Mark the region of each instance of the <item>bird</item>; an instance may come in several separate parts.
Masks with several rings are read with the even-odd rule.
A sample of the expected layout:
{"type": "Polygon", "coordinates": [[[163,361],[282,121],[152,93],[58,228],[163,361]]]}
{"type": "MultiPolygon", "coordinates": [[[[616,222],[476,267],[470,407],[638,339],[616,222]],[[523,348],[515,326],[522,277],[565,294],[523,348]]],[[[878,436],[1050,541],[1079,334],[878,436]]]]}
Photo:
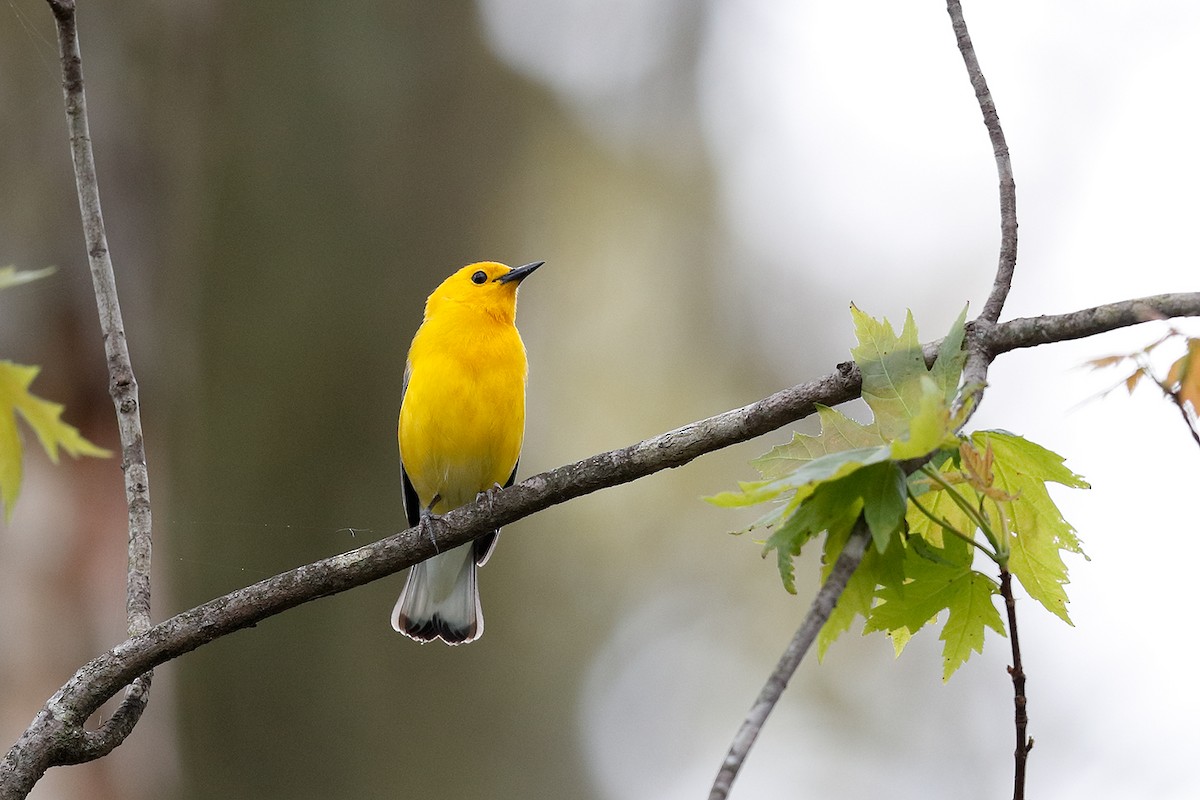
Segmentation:
{"type": "MultiPolygon", "coordinates": [[[[422,322],[412,341],[407,358],[397,430],[405,511],[409,525],[425,528],[430,519],[514,483],[524,435],[527,371],[526,349],[515,325],[518,285],[545,262],[537,261],[515,268],[487,261],[466,265],[446,278],[427,298],[422,322]]],[[[393,629],[423,644],[438,639],[452,645],[476,641],[484,630],[476,571],[488,560],[497,543],[498,529],[413,566],[390,618],[393,629]]]]}

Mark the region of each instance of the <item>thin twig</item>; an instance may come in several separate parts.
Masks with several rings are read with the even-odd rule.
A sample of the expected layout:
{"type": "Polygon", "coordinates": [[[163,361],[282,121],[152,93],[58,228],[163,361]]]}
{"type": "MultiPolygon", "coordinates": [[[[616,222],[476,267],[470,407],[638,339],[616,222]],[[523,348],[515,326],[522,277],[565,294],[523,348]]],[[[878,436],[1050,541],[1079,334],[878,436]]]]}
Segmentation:
{"type": "MultiPolygon", "coordinates": [[[[150,600],[151,520],[148,479],[137,386],[132,369],[104,225],[88,121],[74,0],[48,0],[56,21],[63,78],[64,102],[82,224],[110,378],[109,390],[115,406],[119,430],[129,519],[126,606],[129,635],[138,635],[150,629],[150,600]]],[[[134,727],[148,701],[149,672],[130,683],[120,708],[101,729],[65,740],[79,743],[79,752],[63,746],[55,760],[60,763],[93,759],[119,745],[134,727]]]]}
{"type": "Polygon", "coordinates": [[[811,645],[834,609],[849,580],[860,563],[870,538],[870,530],[861,515],[827,579],[818,592],[803,622],[792,638],[756,699],[750,711],[736,734],[710,791],[709,800],[725,800],[751,748],[755,742],[764,724],[811,645]]]}
{"type": "Polygon", "coordinates": [[[1009,151],[994,102],[974,50],[968,31],[959,0],[947,0],[947,8],[959,48],[978,102],[992,146],[998,172],[1001,228],[1001,245],[997,269],[992,290],[978,318],[986,323],[994,323],[998,321],[1010,290],[1017,257],[1017,231],[1016,192],[1009,151]]]}
{"type": "Polygon", "coordinates": [[[1168,401],[1177,408],[1182,417],[1183,421],[1195,443],[1200,447],[1200,435],[1187,409],[1179,391],[1174,390],[1167,382],[1156,377],[1152,372],[1148,362],[1142,364],[1143,370],[1158,387],[1168,401]]]}
{"type": "Polygon", "coordinates": [[[997,555],[973,537],[967,535],[956,528],[945,519],[932,513],[919,501],[915,495],[909,495],[908,499],[920,513],[943,529],[943,531],[951,534],[965,543],[979,550],[993,561],[997,561],[997,555]]]}
{"type": "MultiPolygon", "coordinates": [[[[549,507],[687,463],[699,457],[770,432],[814,413],[816,404],[836,405],[859,396],[862,378],[854,363],[845,363],[826,376],[786,389],[756,402],[639,442],[531,477],[493,496],[491,503],[472,503],[448,513],[432,525],[432,538],[412,528],[358,549],[296,568],[209,601],[162,622],[85,663],[47,703],[0,763],[0,800],[26,796],[17,789],[53,747],[63,719],[82,722],[104,702],[142,673],[218,638],[243,629],[296,606],[386,577],[442,551],[467,543],[484,532],[507,525],[549,507]]],[[[979,342],[993,357],[1018,349],[1079,338],[1145,322],[1138,310],[1149,306],[1167,317],[1200,316],[1200,293],[1181,293],[1131,300],[1060,315],[1012,320],[989,328],[979,342]]],[[[935,342],[922,348],[931,362],[938,349],[935,342]]]]}
{"type": "Polygon", "coordinates": [[[1200,446],[1200,431],[1197,430],[1196,426],[1179,397],[1178,393],[1171,392],[1169,396],[1173,404],[1177,407],[1190,434],[1197,446],[1200,446]]]}
{"type": "Polygon", "coordinates": [[[151,520],[148,479],[137,385],[133,372],[101,210],[99,188],[91,144],[73,2],[52,1],[58,30],[63,71],[64,96],[70,144],[85,239],[110,377],[109,391],[115,405],[122,449],[122,462],[129,513],[129,563],[127,593],[127,616],[131,634],[142,633],[150,627],[150,588],[151,520]]]}
{"type": "Polygon", "coordinates": [[[1016,735],[1013,800],[1024,800],[1027,757],[1033,746],[1033,740],[1027,737],[1028,718],[1026,709],[1027,701],[1025,689],[1025,680],[1020,651],[1015,601],[1012,589],[1011,575],[1007,569],[1001,569],[1001,594],[1005,601],[1013,662],[1008,670],[1012,680],[1014,692],[1014,716],[1016,735]]]}

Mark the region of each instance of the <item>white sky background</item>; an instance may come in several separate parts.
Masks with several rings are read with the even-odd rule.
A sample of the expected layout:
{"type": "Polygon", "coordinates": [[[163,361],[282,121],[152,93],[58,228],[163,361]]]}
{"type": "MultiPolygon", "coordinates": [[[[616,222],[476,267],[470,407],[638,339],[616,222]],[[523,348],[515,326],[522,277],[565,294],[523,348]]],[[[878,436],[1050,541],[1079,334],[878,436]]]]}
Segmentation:
{"type": "MultiPolygon", "coordinates": [[[[765,359],[796,380],[795,327],[809,315],[824,322],[814,349],[828,350],[830,367],[851,345],[848,302],[898,322],[911,307],[926,339],[938,337],[968,299],[977,312],[990,286],[999,238],[995,165],[943,4],[868,0],[856,2],[605,0],[488,0],[480,5],[497,49],[520,70],[553,88],[603,142],[671,157],[671,126],[679,122],[677,146],[702,149],[712,163],[736,268],[729,271],[730,318],[755,320],[765,359]],[[683,84],[664,77],[681,57],[692,66],[683,84]]],[[[1094,491],[1056,494],[1093,561],[1070,560],[1073,629],[1023,602],[1022,642],[1030,679],[1032,795],[1049,798],[1200,797],[1195,758],[1200,697],[1189,616],[1197,514],[1185,508],[1198,486],[1200,455],[1174,410],[1147,391],[1088,401],[1120,377],[1078,369],[1085,359],[1138,348],[1160,335],[1160,326],[1142,328],[1000,358],[975,426],[1009,428],[1068,456],[1068,464],[1093,484],[1094,491]]],[[[1068,311],[1118,299],[1197,288],[1196,226],[1200,211],[1196,81],[1200,74],[1200,6],[1189,0],[1148,2],[965,1],[966,18],[1008,138],[1017,185],[1021,241],[1015,284],[1004,318],[1068,311]]],[[[803,785],[819,796],[1006,797],[1011,790],[1011,692],[994,675],[1007,659],[1006,643],[995,640],[944,688],[936,679],[936,656],[916,669],[899,662],[847,675],[858,683],[838,689],[859,731],[842,734],[826,710],[804,711],[804,697],[824,668],[807,665],[789,690],[794,724],[770,724],[734,793],[738,797],[791,797],[803,785]],[[896,715],[933,717],[916,739],[888,739],[896,715]]],[[[681,697],[670,674],[655,676],[656,653],[624,651],[618,641],[609,671],[591,682],[581,715],[598,786],[614,799],[700,796],[750,697],[681,697]],[[661,700],[694,706],[695,730],[671,731],[627,722],[628,707],[649,682],[661,700]],[[683,744],[673,758],[645,757],[653,743],[713,730],[714,740],[693,759],[683,744]]],[[[663,636],[664,659],[671,644],[720,649],[721,630],[699,625],[663,636]]],[[[772,664],[730,652],[715,674],[765,676],[772,664]]],[[[654,625],[654,610],[629,625],[654,625]]]]}

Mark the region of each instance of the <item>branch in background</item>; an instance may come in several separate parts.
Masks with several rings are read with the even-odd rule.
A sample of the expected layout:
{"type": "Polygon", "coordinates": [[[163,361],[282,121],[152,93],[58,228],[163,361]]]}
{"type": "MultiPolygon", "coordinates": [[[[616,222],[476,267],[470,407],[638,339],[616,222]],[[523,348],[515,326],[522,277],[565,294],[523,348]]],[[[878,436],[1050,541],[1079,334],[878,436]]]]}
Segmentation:
{"type": "Polygon", "coordinates": [[[835,607],[849,580],[861,561],[870,538],[870,531],[864,517],[860,516],[827,579],[818,592],[801,626],[796,632],[763,687],[734,739],[710,792],[709,800],[726,800],[733,782],[767,718],[781,697],[788,683],[835,607]]]}

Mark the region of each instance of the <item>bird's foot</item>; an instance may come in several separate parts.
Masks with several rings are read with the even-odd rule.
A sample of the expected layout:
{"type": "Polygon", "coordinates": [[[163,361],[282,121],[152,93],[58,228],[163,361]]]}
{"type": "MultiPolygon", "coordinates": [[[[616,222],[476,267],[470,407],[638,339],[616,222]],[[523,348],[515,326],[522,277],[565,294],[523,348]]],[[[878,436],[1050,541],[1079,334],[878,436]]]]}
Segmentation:
{"type": "Polygon", "coordinates": [[[434,534],[434,529],[433,522],[439,519],[439,515],[435,515],[428,509],[421,509],[417,528],[427,536],[433,545],[436,553],[441,553],[434,534]]]}
{"type": "Polygon", "coordinates": [[[492,487],[478,493],[476,497],[476,502],[482,502],[486,501],[489,512],[494,511],[495,495],[505,488],[498,483],[494,483],[492,487]]]}

